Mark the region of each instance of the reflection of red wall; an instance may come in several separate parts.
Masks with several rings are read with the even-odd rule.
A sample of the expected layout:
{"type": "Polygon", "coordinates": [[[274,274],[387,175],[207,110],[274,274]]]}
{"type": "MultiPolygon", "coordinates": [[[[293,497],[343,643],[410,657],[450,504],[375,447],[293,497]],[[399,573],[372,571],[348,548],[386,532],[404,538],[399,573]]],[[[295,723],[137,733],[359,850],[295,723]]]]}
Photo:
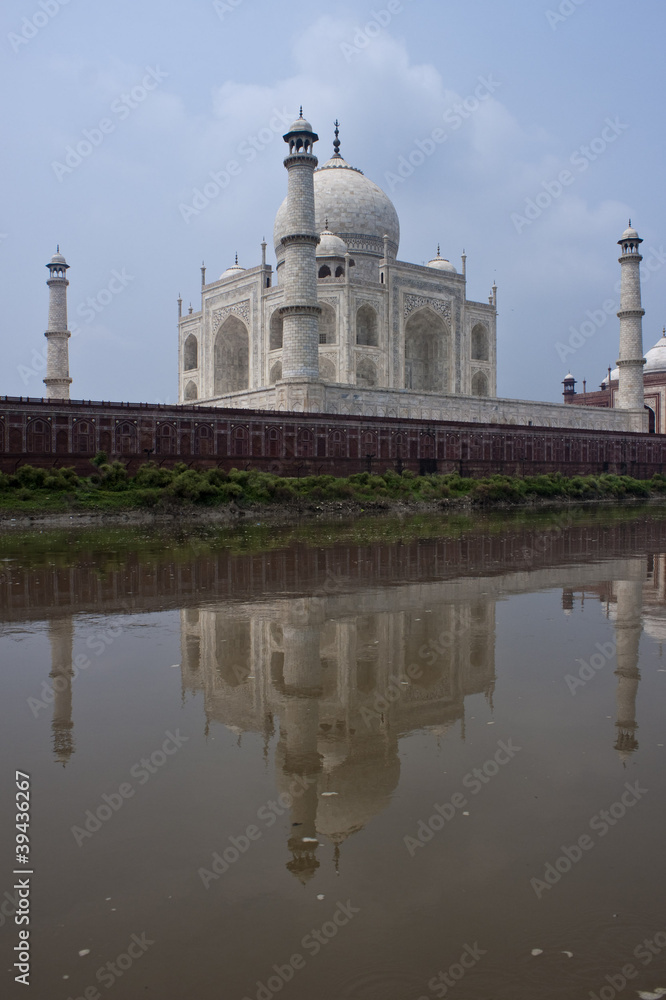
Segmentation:
{"type": "Polygon", "coordinates": [[[134,469],[148,457],[165,465],[184,460],[193,466],[256,467],[291,475],[325,472],[341,475],[369,469],[404,468],[427,472],[461,471],[468,475],[557,471],[570,474],[608,471],[646,477],[666,469],[666,436],[656,435],[398,419],[342,415],[294,414],[141,404],[29,401],[6,397],[0,400],[0,469],[9,473],[21,464],[73,466],[81,473],[92,473],[91,457],[100,449],[134,469]]]}

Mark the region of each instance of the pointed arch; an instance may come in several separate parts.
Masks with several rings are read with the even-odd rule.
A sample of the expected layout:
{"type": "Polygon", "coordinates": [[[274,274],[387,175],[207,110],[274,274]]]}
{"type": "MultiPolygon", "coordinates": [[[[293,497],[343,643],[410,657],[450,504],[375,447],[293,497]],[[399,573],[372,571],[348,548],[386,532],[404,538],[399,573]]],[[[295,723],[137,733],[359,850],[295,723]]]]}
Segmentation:
{"type": "Polygon", "coordinates": [[[319,320],[319,344],[337,344],[337,318],[335,309],[330,305],[322,302],[321,307],[322,311],[319,320]]]}
{"type": "Polygon", "coordinates": [[[477,323],[473,328],[471,334],[471,356],[472,360],[489,361],[489,336],[487,327],[481,323],[477,323]]]}
{"type": "Polygon", "coordinates": [[[409,318],[405,327],[405,388],[420,391],[445,393],[449,392],[449,382],[450,332],[445,320],[433,310],[426,306],[413,313],[409,318]]]}
{"type": "Polygon", "coordinates": [[[224,322],[217,333],[214,350],[214,395],[220,395],[249,389],[249,337],[247,327],[238,317],[231,315],[224,322]]]}
{"type": "Polygon", "coordinates": [[[356,344],[362,346],[378,346],[378,323],[376,310],[368,304],[364,304],[357,310],[356,317],[356,344]]]}
{"type": "Polygon", "coordinates": [[[282,349],[283,345],[283,320],[278,308],[272,314],[270,319],[269,342],[269,350],[273,350],[282,349]]]}
{"type": "Polygon", "coordinates": [[[356,370],[356,385],[360,387],[373,387],[377,385],[377,369],[374,361],[366,357],[362,357],[357,361],[356,370]]]}
{"type": "Polygon", "coordinates": [[[476,372],[472,379],[472,395],[477,396],[485,397],[489,396],[489,384],[487,375],[483,372],[476,372]]]}
{"type": "Polygon", "coordinates": [[[198,342],[195,334],[191,334],[185,339],[183,350],[183,370],[188,371],[193,370],[198,368],[198,342]]]}
{"type": "Polygon", "coordinates": [[[196,384],[193,380],[190,380],[185,387],[184,398],[186,401],[191,400],[196,400],[198,397],[198,392],[196,384]]]}

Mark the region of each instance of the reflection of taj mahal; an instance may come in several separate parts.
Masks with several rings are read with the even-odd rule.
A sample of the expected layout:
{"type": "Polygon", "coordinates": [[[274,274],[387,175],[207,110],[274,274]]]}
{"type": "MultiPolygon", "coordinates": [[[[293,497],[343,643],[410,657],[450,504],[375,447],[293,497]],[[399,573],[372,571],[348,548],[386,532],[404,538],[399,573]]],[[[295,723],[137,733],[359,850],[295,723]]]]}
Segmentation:
{"type": "Polygon", "coordinates": [[[299,776],[307,789],[293,804],[290,870],[304,882],[319,866],[316,857],[317,835],[326,837],[338,846],[387,807],[399,780],[398,738],[416,728],[442,734],[460,720],[464,728],[464,697],[481,693],[491,698],[494,685],[494,602],[481,599],[444,604],[426,601],[420,586],[360,594],[305,598],[249,607],[182,610],[182,666],[184,689],[203,692],[207,721],[216,720],[235,730],[271,734],[276,723],[280,726],[276,757],[279,790],[286,793],[299,776]],[[411,681],[407,671],[412,664],[419,669],[411,681]]]}
{"type": "MultiPolygon", "coordinates": [[[[600,583],[599,566],[576,566],[577,587],[570,588],[571,570],[551,568],[532,572],[398,583],[391,586],[346,587],[345,577],[332,573],[310,597],[298,593],[258,600],[246,596],[200,607],[193,594],[180,612],[182,692],[202,695],[207,727],[217,722],[237,733],[259,733],[267,741],[278,733],[275,756],[278,793],[303,788],[290,805],[289,870],[304,882],[317,870],[320,837],[333,842],[337,856],[344,841],[387,808],[400,779],[399,740],[422,729],[441,737],[458,724],[465,736],[465,698],[479,694],[492,703],[495,684],[495,639],[496,601],[506,596],[562,581],[564,613],[570,613],[577,599],[596,599],[614,624],[616,712],[614,746],[623,762],[638,748],[636,701],[639,684],[639,643],[643,631],[659,642],[666,638],[666,554],[616,559],[604,565],[609,577],[600,583]]],[[[52,733],[55,760],[65,765],[75,751],[72,715],[72,665],[74,630],[71,613],[50,621],[53,699],[52,733]]]]}

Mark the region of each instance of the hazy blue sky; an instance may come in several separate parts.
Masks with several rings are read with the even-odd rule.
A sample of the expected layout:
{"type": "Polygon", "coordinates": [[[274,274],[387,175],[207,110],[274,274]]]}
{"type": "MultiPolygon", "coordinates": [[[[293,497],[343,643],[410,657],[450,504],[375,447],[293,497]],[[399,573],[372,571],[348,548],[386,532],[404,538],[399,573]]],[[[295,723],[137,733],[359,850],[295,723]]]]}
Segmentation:
{"type": "Polygon", "coordinates": [[[666,230],[663,42],[666,26],[663,0],[503,0],[391,0],[334,4],[256,0],[115,0],[114,4],[68,0],[5,0],[2,6],[3,208],[0,224],[4,310],[0,393],[40,395],[48,300],[45,265],[59,243],[70,264],[70,323],[79,325],[70,347],[73,398],[176,401],[176,298],[197,307],[202,259],[210,281],[232,263],[236,250],[244,267],[259,264],[261,237],[267,238],[271,263],[273,217],[286,191],[282,116],[296,115],[300,102],[321,138],[316,150],[322,162],[331,152],[333,120],[341,119],[342,154],[391,195],[401,220],[400,259],[422,263],[433,257],[438,242],[457,267],[463,247],[468,253],[468,296],[485,301],[494,279],[498,286],[498,393],[505,396],[558,400],[567,369],[594,388],[617,357],[617,241],[630,216],[644,239],[643,253],[653,269],[644,285],[644,343],[649,349],[666,321],[666,230]],[[239,166],[225,188],[195,215],[182,207],[232,160],[239,166]],[[438,128],[447,136],[409,176],[396,182],[397,169],[438,128]],[[84,141],[80,163],[66,152],[84,141]]]}

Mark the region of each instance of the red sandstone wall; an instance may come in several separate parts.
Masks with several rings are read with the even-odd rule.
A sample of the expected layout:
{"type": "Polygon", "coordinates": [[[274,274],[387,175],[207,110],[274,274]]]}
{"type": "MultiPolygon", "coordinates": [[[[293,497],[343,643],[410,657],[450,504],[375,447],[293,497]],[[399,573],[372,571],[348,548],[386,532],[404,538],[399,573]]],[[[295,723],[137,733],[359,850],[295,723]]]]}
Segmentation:
{"type": "Polygon", "coordinates": [[[0,470],[11,473],[22,464],[45,466],[72,466],[83,475],[95,471],[89,460],[100,450],[128,465],[131,472],[149,458],[167,466],[182,461],[195,467],[258,468],[286,475],[325,473],[344,475],[368,469],[409,468],[415,471],[457,472],[477,476],[496,472],[526,474],[558,470],[567,474],[610,472],[645,477],[666,470],[666,436],[500,425],[426,421],[340,415],[287,414],[200,407],[25,399],[0,396],[0,470]]]}

